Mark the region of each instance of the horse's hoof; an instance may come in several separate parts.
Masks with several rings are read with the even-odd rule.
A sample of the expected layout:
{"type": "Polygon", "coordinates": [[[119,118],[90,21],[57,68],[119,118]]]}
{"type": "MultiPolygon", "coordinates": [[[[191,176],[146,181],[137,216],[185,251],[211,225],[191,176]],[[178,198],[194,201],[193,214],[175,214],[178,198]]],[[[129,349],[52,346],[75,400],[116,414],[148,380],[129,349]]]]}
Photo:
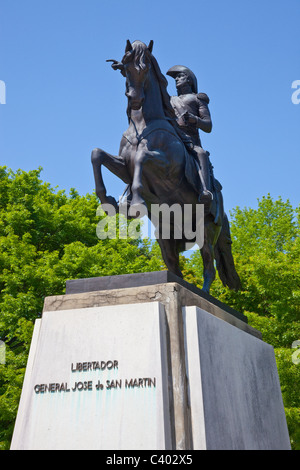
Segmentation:
{"type": "Polygon", "coordinates": [[[130,205],[128,212],[129,217],[136,218],[141,218],[147,215],[147,207],[145,203],[136,203],[130,205]]]}
{"type": "Polygon", "coordinates": [[[177,271],[173,273],[175,274],[175,275],[180,278],[183,279],[183,275],[181,271],[177,271]]]}
{"type": "Polygon", "coordinates": [[[203,286],[201,290],[203,290],[201,291],[207,294],[210,294],[210,287],[204,286],[203,286]]]}
{"type": "Polygon", "coordinates": [[[119,211],[118,203],[113,196],[105,196],[100,199],[101,203],[102,204],[109,205],[113,207],[117,214],[119,211]]]}

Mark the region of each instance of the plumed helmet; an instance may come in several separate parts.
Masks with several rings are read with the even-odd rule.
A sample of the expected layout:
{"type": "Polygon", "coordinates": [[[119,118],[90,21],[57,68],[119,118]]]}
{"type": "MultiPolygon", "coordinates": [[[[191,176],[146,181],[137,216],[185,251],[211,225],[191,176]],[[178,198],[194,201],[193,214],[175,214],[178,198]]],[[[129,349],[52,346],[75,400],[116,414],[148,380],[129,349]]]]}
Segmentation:
{"type": "Polygon", "coordinates": [[[187,67],[180,65],[176,65],[172,67],[167,71],[167,75],[172,76],[170,77],[176,78],[177,74],[180,73],[184,72],[191,80],[191,84],[192,90],[194,93],[198,93],[197,80],[193,72],[187,67]]]}

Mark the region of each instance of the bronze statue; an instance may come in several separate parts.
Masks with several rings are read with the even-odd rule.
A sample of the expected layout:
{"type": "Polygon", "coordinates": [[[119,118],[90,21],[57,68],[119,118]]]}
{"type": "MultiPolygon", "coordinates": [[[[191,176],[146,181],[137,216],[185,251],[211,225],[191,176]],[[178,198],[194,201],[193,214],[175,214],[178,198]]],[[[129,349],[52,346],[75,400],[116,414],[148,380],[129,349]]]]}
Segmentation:
{"type": "MultiPolygon", "coordinates": [[[[127,113],[129,126],[122,137],[118,156],[111,155],[99,148],[94,149],[91,156],[96,186],[96,193],[102,204],[107,203],[112,204],[117,210],[118,204],[112,196],[107,196],[101,170],[102,164],[120,178],[128,185],[129,216],[134,217],[141,211],[141,207],[146,207],[148,215],[157,229],[157,238],[167,269],[182,278],[179,266],[179,253],[185,250],[187,243],[194,241],[182,231],[181,239],[171,230],[171,236],[167,239],[163,236],[161,227],[152,210],[156,204],[176,205],[182,207],[189,205],[192,209],[193,227],[197,226],[196,213],[202,196],[205,208],[204,229],[204,243],[201,249],[204,267],[204,279],[203,290],[208,293],[215,276],[214,259],[223,285],[236,290],[240,288],[240,281],[235,269],[231,249],[231,240],[228,220],[224,211],[220,183],[212,177],[209,183],[199,172],[199,163],[204,162],[200,142],[196,139],[190,153],[186,149],[187,143],[183,135],[184,125],[179,125],[167,91],[167,80],[163,75],[155,58],[152,53],[153,41],[147,46],[138,40],[132,43],[128,40],[122,62],[112,60],[112,69],[121,71],[126,80],[126,95],[128,99],[127,113]]],[[[189,120],[187,115],[182,119],[189,120]]]]}
{"type": "Polygon", "coordinates": [[[199,162],[199,174],[202,185],[202,191],[199,197],[199,201],[203,203],[212,201],[213,197],[212,192],[211,179],[212,167],[209,160],[209,153],[203,150],[200,139],[198,129],[208,133],[211,132],[212,124],[210,112],[208,107],[209,99],[205,93],[198,93],[197,86],[197,80],[193,72],[185,66],[178,65],[172,67],[167,71],[167,75],[175,78],[178,96],[171,97],[171,104],[174,109],[181,132],[182,139],[190,152],[194,152],[196,157],[199,162]]]}

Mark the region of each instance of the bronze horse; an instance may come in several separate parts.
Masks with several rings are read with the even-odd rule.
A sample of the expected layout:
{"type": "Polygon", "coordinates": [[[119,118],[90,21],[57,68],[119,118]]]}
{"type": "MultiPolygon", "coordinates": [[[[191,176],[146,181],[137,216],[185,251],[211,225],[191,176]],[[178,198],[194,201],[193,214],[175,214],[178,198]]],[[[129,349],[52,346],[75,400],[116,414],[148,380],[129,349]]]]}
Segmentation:
{"type": "MultiPolygon", "coordinates": [[[[112,68],[119,69],[126,80],[126,95],[128,99],[127,111],[129,126],[122,137],[118,156],[111,155],[99,148],[93,150],[91,158],[95,177],[96,193],[102,204],[110,203],[118,210],[118,204],[112,196],[107,196],[100,167],[103,165],[127,184],[129,189],[129,216],[136,217],[142,207],[146,207],[148,215],[156,229],[156,234],[163,258],[168,270],[182,277],[179,265],[179,252],[186,250],[186,244],[192,241],[183,233],[179,240],[171,230],[171,236],[167,239],[163,238],[161,227],[151,208],[155,204],[166,204],[170,207],[176,204],[182,207],[189,204],[192,209],[193,226],[195,230],[200,180],[194,157],[188,153],[179,135],[174,112],[170,102],[170,97],[167,91],[167,81],[161,72],[157,62],[152,53],[153,41],[147,46],[140,41],[128,42],[121,62],[113,61],[112,68]]],[[[214,259],[223,284],[234,290],[240,289],[240,280],[235,268],[231,250],[231,240],[228,220],[224,211],[220,183],[214,179],[214,199],[210,207],[205,207],[204,226],[204,241],[201,252],[204,268],[204,278],[203,291],[208,293],[216,274],[214,259]]]]}

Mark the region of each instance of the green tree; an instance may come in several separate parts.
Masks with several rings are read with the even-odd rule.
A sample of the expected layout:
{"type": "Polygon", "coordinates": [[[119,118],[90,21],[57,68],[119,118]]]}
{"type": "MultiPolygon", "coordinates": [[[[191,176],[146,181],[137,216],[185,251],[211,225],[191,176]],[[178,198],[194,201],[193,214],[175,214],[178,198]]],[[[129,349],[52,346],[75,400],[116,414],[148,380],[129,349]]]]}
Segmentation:
{"type": "MultiPolygon", "coordinates": [[[[69,194],[54,189],[39,178],[41,169],[27,172],[19,170],[15,173],[4,167],[0,167],[0,339],[6,344],[6,363],[0,366],[0,449],[9,449],[35,319],[41,316],[45,296],[65,294],[65,280],[70,279],[137,272],[155,271],[165,269],[158,246],[139,240],[99,240],[96,235],[96,227],[100,219],[96,214],[98,203],[95,194],[80,196],[73,188],[69,194]]],[[[224,288],[217,277],[210,293],[222,301],[246,314],[250,324],[262,332],[264,340],[275,347],[276,356],[288,424],[293,448],[300,449],[300,402],[299,398],[300,366],[292,361],[292,343],[300,338],[299,316],[300,298],[300,243],[299,239],[300,209],[293,210],[290,204],[281,200],[274,201],[268,196],[259,201],[257,209],[235,209],[231,215],[231,222],[234,256],[243,287],[242,291],[235,293],[224,288]]],[[[189,259],[180,258],[185,279],[202,287],[202,262],[198,252],[189,259]]]]}
{"type": "MultiPolygon", "coordinates": [[[[211,294],[225,303],[246,315],[250,325],[262,332],[263,340],[274,346],[291,441],[294,449],[300,449],[300,364],[295,364],[292,360],[293,349],[291,349],[293,342],[300,339],[300,207],[294,209],[288,201],[284,202],[281,198],[274,200],[269,195],[259,200],[257,209],[247,208],[241,209],[237,207],[231,214],[231,232],[233,243],[233,250],[236,267],[241,279],[242,290],[236,293],[224,288],[218,276],[212,287],[211,294]]],[[[199,253],[195,252],[190,259],[184,261],[184,271],[187,280],[201,287],[202,283],[202,262],[199,253]]]]}
{"type": "Polygon", "coordinates": [[[64,191],[56,191],[40,179],[41,169],[27,172],[19,170],[15,173],[4,167],[0,167],[0,340],[4,341],[6,346],[6,364],[0,366],[0,448],[5,449],[9,448],[22,385],[33,328],[35,319],[41,316],[45,296],[64,294],[66,280],[70,279],[128,273],[160,270],[163,265],[161,258],[153,254],[151,245],[140,240],[99,240],[96,235],[96,227],[100,219],[95,213],[99,204],[95,195],[80,196],[73,188],[68,196],[64,191]]]}

